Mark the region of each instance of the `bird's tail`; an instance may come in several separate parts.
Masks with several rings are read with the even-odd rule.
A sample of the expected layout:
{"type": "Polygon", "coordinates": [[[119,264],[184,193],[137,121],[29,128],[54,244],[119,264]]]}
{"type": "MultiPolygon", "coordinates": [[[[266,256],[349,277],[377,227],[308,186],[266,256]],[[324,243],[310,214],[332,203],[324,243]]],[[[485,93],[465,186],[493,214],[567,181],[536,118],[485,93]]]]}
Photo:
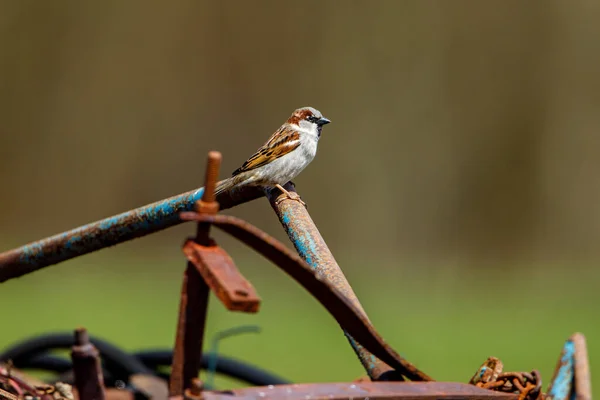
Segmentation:
{"type": "Polygon", "coordinates": [[[215,196],[217,196],[221,193],[226,192],[232,189],[236,184],[236,182],[234,182],[233,177],[232,178],[228,178],[217,182],[215,189],[215,196]]]}

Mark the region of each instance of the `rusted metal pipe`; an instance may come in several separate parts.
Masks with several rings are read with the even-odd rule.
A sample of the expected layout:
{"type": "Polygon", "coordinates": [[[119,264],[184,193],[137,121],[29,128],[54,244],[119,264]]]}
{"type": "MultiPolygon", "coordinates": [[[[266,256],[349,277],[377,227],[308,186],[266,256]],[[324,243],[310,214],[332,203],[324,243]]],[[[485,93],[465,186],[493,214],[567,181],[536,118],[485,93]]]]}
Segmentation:
{"type": "Polygon", "coordinates": [[[576,333],[572,335],[570,339],[573,343],[575,347],[574,362],[574,387],[576,396],[576,400],[592,400],[591,381],[587,348],[585,337],[582,333],[576,333]]]}
{"type": "MultiPolygon", "coordinates": [[[[194,379],[198,377],[200,369],[205,326],[209,299],[209,287],[192,261],[188,261],[184,275],[180,300],[180,306],[169,387],[169,396],[183,395],[186,389],[191,387],[194,379]]],[[[196,208],[199,215],[216,215],[220,205],[215,201],[214,191],[221,161],[221,154],[217,152],[210,152],[208,156],[205,184],[206,189],[203,193],[202,199],[197,202],[196,208]]],[[[211,246],[211,241],[209,237],[210,223],[198,222],[196,236],[193,242],[200,246],[211,246]]]]}
{"type": "Polygon", "coordinates": [[[210,216],[190,212],[186,212],[181,215],[182,219],[190,221],[208,222],[243,242],[261,254],[283,270],[298,282],[324,306],[342,327],[347,332],[373,354],[393,367],[398,372],[412,380],[421,381],[431,381],[434,380],[398,354],[385,342],[360,310],[327,280],[317,276],[314,269],[307,264],[297,253],[287,248],[284,244],[252,225],[236,217],[219,214],[210,216]]]}
{"type": "Polygon", "coordinates": [[[180,306],[169,386],[169,396],[183,395],[184,391],[190,384],[192,379],[198,376],[201,364],[202,347],[209,297],[209,288],[193,265],[188,263],[184,275],[180,300],[180,306]]]}
{"type": "MultiPolygon", "coordinates": [[[[43,268],[52,265],[117,244],[174,226],[182,222],[179,218],[179,213],[183,211],[192,211],[197,201],[203,196],[204,187],[184,193],[139,208],[104,219],[31,243],[15,249],[0,253],[0,282],[19,277],[43,268]]],[[[258,198],[264,195],[261,189],[254,187],[244,187],[233,192],[221,193],[217,198],[221,209],[226,209],[258,198]]]]}
{"type": "Polygon", "coordinates": [[[565,400],[569,399],[584,400],[591,400],[592,396],[591,391],[591,381],[589,371],[589,364],[586,344],[584,335],[580,333],[575,333],[566,341],[563,347],[560,358],[557,364],[554,375],[549,386],[546,398],[550,400],[565,400]]]}
{"type": "Polygon", "coordinates": [[[98,351],[90,341],[86,329],[82,328],[78,328],[75,332],[75,343],[72,348],[71,355],[73,366],[75,385],[77,389],[79,399],[84,400],[105,400],[105,395],[104,380],[98,351]]]}
{"type": "MultiPolygon", "coordinates": [[[[368,317],[346,278],[310,216],[305,206],[298,201],[290,199],[282,200],[284,195],[277,189],[265,191],[271,205],[298,253],[316,272],[318,276],[328,281],[339,291],[362,313],[364,318],[368,321],[368,317]]],[[[402,380],[401,376],[394,373],[393,369],[384,362],[374,356],[349,335],[345,334],[363,366],[372,380],[402,380]]],[[[284,188],[290,192],[295,192],[293,184],[289,183],[284,188]]]]}

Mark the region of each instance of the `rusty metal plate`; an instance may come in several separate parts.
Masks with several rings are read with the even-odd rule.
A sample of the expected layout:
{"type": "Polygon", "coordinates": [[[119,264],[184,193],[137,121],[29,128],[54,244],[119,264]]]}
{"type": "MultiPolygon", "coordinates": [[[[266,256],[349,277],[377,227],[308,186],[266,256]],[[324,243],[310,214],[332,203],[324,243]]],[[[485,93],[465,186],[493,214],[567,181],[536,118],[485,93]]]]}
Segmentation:
{"type": "Polygon", "coordinates": [[[365,382],[363,383],[341,383],[281,385],[238,389],[221,392],[203,392],[201,397],[205,400],[260,399],[313,400],[325,399],[330,400],[368,399],[373,400],[382,399],[389,400],[393,399],[414,400],[463,399],[468,400],[483,399],[504,400],[517,400],[518,396],[514,394],[502,393],[476,387],[468,384],[441,382],[365,382]]]}
{"type": "Polygon", "coordinates": [[[196,268],[211,289],[228,310],[233,311],[240,311],[250,313],[254,313],[258,312],[260,305],[260,299],[251,283],[240,273],[230,256],[222,249],[217,246],[203,246],[192,241],[188,240],[183,247],[183,251],[188,259],[196,268]]]}

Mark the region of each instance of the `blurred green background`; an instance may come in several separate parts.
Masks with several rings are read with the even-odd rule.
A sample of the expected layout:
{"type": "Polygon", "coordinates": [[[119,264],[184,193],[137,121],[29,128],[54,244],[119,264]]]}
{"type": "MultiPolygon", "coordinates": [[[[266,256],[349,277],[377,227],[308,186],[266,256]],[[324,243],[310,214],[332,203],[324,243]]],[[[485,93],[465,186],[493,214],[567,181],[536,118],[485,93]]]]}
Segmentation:
{"type": "MultiPolygon", "coordinates": [[[[294,183],[376,327],[395,349],[437,379],[467,381],[487,356],[497,356],[510,371],[541,370],[546,388],[565,339],[576,330],[586,334],[592,363],[599,354],[600,324],[597,319],[600,220],[599,141],[600,115],[600,3],[589,1],[317,1],[289,2],[267,1],[29,1],[0,3],[0,248],[9,248],[201,186],[206,152],[215,148],[224,154],[223,178],[236,168],[299,106],[313,105],[334,122],[325,127],[316,160],[294,183]]],[[[35,334],[85,325],[92,333],[130,349],[172,347],[184,259],[179,248],[194,227],[186,225],[93,254],[2,284],[0,296],[7,317],[0,332],[0,348],[35,334]]],[[[336,323],[299,286],[242,245],[218,234],[217,238],[260,292],[264,302],[259,315],[230,314],[212,298],[208,326],[209,334],[244,323],[262,326],[262,334],[230,338],[220,346],[224,354],[250,361],[297,382],[349,381],[364,373],[336,323]]],[[[289,243],[265,199],[229,211],[289,243]]]]}

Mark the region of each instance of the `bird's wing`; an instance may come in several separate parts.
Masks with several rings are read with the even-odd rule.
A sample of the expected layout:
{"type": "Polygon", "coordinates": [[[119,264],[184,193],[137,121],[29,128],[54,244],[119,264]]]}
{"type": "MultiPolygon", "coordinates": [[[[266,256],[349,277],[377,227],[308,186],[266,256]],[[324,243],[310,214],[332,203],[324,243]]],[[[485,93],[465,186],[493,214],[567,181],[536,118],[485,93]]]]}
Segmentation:
{"type": "Polygon", "coordinates": [[[257,168],[267,164],[284,155],[289,153],[295,149],[300,145],[300,133],[288,125],[283,125],[272,135],[268,141],[239,168],[233,172],[232,176],[235,176],[243,172],[257,168]]]}

